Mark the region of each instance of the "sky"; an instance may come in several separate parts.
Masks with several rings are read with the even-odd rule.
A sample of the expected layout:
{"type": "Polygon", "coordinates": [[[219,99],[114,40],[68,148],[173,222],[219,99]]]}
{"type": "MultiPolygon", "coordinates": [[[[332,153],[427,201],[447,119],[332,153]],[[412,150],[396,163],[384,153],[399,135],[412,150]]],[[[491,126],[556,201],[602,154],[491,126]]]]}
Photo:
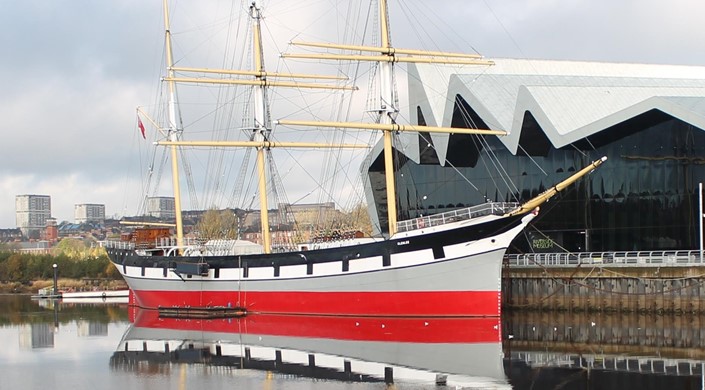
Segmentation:
{"type": "MultiPolygon", "coordinates": [[[[2,51],[0,59],[0,228],[15,228],[15,196],[21,194],[39,194],[52,196],[52,215],[60,221],[73,221],[74,204],[105,203],[107,216],[129,216],[137,213],[136,199],[142,197],[137,150],[146,146],[136,127],[136,107],[153,102],[162,75],[163,23],[160,1],[128,0],[95,1],[91,0],[0,0],[0,39],[2,51]]],[[[705,31],[700,20],[705,13],[705,2],[698,0],[616,0],[484,0],[400,1],[390,0],[392,42],[399,47],[418,47],[419,41],[427,48],[467,52],[478,51],[486,57],[597,61],[705,66],[705,31]],[[416,21],[421,26],[414,29],[406,27],[407,20],[416,21]]],[[[342,29],[333,27],[327,17],[348,0],[303,0],[296,2],[271,0],[263,2],[269,39],[282,46],[302,32],[333,42],[342,29]]],[[[195,12],[176,14],[176,20],[211,18],[223,9],[222,1],[202,0],[195,12]]],[[[241,7],[250,3],[235,1],[228,6],[241,7]]]]}

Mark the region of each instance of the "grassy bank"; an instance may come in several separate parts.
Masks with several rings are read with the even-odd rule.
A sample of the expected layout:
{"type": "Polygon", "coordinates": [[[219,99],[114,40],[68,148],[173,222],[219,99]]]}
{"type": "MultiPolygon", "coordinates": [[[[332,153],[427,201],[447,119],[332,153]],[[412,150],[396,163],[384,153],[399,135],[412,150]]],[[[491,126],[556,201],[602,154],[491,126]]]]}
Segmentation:
{"type": "MultiPolygon", "coordinates": [[[[99,291],[106,290],[127,289],[127,286],[123,280],[93,280],[61,278],[58,281],[58,289],[61,291],[99,291]]],[[[0,283],[0,293],[7,294],[36,294],[40,288],[53,287],[53,280],[47,280],[41,279],[27,283],[13,282],[4,282],[0,283]]]]}

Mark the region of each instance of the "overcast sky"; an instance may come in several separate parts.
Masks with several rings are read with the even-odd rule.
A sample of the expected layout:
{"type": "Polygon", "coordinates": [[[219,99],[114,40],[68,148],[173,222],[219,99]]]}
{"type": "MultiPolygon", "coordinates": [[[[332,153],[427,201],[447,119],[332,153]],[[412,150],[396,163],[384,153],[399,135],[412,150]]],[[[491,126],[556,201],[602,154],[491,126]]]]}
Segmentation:
{"type": "MultiPolygon", "coordinates": [[[[134,180],[134,150],[140,141],[135,124],[135,107],[147,103],[154,96],[161,67],[163,37],[160,1],[130,0],[0,0],[0,39],[2,51],[0,63],[0,125],[0,228],[15,227],[15,196],[19,194],[42,194],[52,196],[52,215],[59,220],[73,221],[73,206],[78,203],[103,203],[108,216],[132,215],[137,211],[133,200],[140,197],[139,184],[134,180]]],[[[393,43],[400,47],[413,47],[428,34],[440,49],[466,52],[476,50],[488,57],[502,57],[691,65],[705,66],[705,29],[702,25],[705,3],[701,0],[524,0],[477,1],[471,0],[408,1],[402,4],[391,0],[393,43]],[[407,19],[415,19],[424,26],[422,34],[393,23],[405,23],[407,19]]],[[[297,22],[309,26],[316,26],[321,17],[316,11],[326,12],[335,7],[335,1],[282,1],[264,2],[268,23],[279,27],[271,30],[286,36],[277,37],[283,44],[295,36],[289,28],[297,22]]],[[[211,1],[196,1],[206,13],[211,1]]]]}

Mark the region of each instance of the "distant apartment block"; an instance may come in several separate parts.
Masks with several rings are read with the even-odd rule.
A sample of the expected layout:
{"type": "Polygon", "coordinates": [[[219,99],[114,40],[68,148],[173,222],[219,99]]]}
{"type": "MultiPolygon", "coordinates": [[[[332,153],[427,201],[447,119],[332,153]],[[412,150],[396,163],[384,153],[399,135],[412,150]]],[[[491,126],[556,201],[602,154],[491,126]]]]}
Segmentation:
{"type": "Polygon", "coordinates": [[[75,210],[74,215],[76,224],[88,223],[92,222],[102,224],[105,222],[105,204],[75,204],[75,210]]]}
{"type": "Polygon", "coordinates": [[[47,195],[16,195],[16,222],[17,226],[25,236],[30,237],[34,235],[38,237],[41,231],[43,231],[46,225],[47,219],[51,218],[51,198],[47,195]]]}
{"type": "Polygon", "coordinates": [[[153,217],[166,220],[173,219],[175,218],[175,201],[173,197],[148,197],[146,204],[146,214],[153,217]]]}

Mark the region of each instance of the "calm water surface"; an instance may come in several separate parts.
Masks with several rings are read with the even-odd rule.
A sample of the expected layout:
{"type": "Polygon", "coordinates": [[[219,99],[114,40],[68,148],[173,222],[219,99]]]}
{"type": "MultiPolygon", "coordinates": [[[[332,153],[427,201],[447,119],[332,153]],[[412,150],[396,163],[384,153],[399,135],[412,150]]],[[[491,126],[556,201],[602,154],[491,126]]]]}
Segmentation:
{"type": "Polygon", "coordinates": [[[583,389],[702,388],[702,369],[705,358],[705,331],[700,318],[599,315],[584,314],[508,313],[501,319],[418,319],[309,317],[252,315],[242,319],[194,319],[160,318],[156,312],[140,311],[123,304],[103,302],[94,304],[30,300],[28,296],[0,296],[0,389],[286,389],[430,389],[434,388],[583,389]]]}
{"type": "Polygon", "coordinates": [[[393,382],[397,388],[423,389],[437,387],[435,382],[480,388],[509,388],[502,366],[499,322],[495,320],[421,320],[278,316],[249,316],[244,319],[161,319],[155,311],[140,311],[123,304],[98,303],[92,304],[33,300],[25,296],[0,296],[0,366],[2,370],[0,389],[213,389],[383,389],[393,382]],[[449,373],[440,375],[447,366],[449,373]]]}

